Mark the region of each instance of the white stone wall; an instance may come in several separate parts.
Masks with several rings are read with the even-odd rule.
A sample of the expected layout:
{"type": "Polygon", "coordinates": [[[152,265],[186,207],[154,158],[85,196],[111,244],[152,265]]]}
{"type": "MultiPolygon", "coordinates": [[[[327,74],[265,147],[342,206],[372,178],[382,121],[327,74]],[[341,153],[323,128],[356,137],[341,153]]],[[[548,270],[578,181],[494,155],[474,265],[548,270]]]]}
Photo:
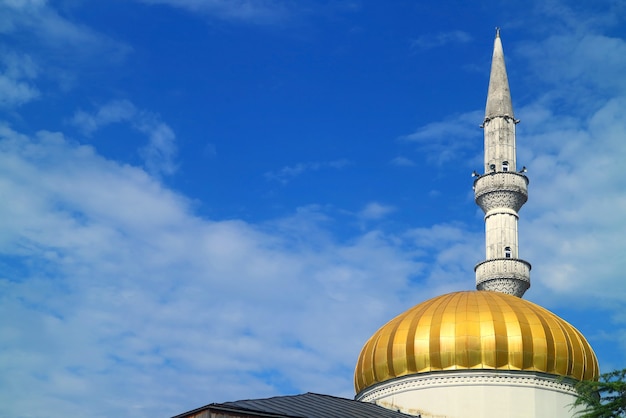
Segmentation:
{"type": "Polygon", "coordinates": [[[508,247],[511,251],[509,258],[518,258],[518,227],[517,216],[507,213],[498,213],[486,217],[485,221],[486,237],[486,259],[490,259],[505,258],[505,248],[508,247]]]}
{"type": "Polygon", "coordinates": [[[360,394],[357,399],[362,401],[373,402],[385,407],[424,418],[548,418],[568,418],[574,416],[572,405],[576,398],[572,381],[565,381],[558,377],[527,372],[477,371],[468,370],[456,372],[436,372],[423,375],[413,375],[376,385],[360,394]]]}
{"type": "Polygon", "coordinates": [[[502,164],[505,160],[509,163],[509,171],[516,171],[515,131],[515,122],[513,118],[507,117],[498,117],[485,121],[484,126],[485,154],[484,152],[485,173],[491,172],[491,164],[495,165],[497,172],[502,171],[502,164]]]}

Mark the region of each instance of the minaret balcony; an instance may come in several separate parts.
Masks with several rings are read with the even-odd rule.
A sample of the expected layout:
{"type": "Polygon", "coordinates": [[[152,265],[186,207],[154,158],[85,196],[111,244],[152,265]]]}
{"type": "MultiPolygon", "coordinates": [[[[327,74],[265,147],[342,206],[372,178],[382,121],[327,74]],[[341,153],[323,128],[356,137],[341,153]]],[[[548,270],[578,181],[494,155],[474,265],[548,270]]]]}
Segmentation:
{"type": "Polygon", "coordinates": [[[517,212],[528,199],[528,193],[527,189],[528,183],[528,179],[525,175],[515,172],[493,172],[481,176],[476,179],[474,183],[475,201],[485,213],[496,208],[507,208],[517,212]]]}
{"type": "Polygon", "coordinates": [[[500,287],[508,281],[511,281],[512,287],[519,288],[522,294],[530,285],[530,276],[531,264],[524,260],[509,258],[501,258],[497,259],[486,260],[480,263],[475,266],[476,282],[477,289],[482,290],[501,290],[493,288],[496,284],[500,287]]]}

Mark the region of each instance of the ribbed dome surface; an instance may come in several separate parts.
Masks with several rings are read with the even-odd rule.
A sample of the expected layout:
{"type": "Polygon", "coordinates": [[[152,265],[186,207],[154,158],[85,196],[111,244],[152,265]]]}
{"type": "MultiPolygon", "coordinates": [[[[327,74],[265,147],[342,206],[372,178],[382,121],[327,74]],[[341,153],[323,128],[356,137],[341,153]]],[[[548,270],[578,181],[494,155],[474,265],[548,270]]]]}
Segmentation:
{"type": "Polygon", "coordinates": [[[417,305],[390,321],[376,332],[363,347],[355,371],[355,388],[357,393],[368,387],[394,378],[412,374],[446,370],[485,369],[533,371],[574,378],[578,380],[589,380],[597,378],[599,371],[597,359],[591,347],[582,334],[570,324],[544,308],[520,298],[502,293],[486,291],[469,291],[451,293],[434,298],[417,305]]]}

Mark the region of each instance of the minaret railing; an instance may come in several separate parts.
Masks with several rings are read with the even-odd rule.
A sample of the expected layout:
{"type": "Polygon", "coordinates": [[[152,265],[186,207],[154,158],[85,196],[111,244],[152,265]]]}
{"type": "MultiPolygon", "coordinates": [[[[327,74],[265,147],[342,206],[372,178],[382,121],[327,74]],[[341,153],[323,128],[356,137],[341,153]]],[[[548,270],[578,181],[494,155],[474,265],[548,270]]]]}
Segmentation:
{"type": "Polygon", "coordinates": [[[492,210],[499,207],[513,209],[516,213],[528,199],[528,194],[527,187],[529,182],[527,177],[521,173],[513,172],[492,172],[481,176],[476,179],[474,183],[475,201],[486,214],[492,210]]]}
{"type": "Polygon", "coordinates": [[[482,261],[475,266],[476,284],[478,290],[496,290],[520,296],[530,287],[530,276],[531,264],[524,260],[511,258],[500,258],[482,261]]]}

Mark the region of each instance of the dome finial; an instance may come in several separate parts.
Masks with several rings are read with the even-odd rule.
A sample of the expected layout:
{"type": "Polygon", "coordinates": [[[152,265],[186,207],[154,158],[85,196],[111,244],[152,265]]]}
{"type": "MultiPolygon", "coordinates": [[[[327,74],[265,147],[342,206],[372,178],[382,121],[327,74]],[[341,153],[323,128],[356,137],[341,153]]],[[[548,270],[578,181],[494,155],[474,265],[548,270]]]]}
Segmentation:
{"type": "Polygon", "coordinates": [[[496,32],[496,38],[499,38],[500,36],[500,27],[497,27],[495,28],[496,32]]]}

